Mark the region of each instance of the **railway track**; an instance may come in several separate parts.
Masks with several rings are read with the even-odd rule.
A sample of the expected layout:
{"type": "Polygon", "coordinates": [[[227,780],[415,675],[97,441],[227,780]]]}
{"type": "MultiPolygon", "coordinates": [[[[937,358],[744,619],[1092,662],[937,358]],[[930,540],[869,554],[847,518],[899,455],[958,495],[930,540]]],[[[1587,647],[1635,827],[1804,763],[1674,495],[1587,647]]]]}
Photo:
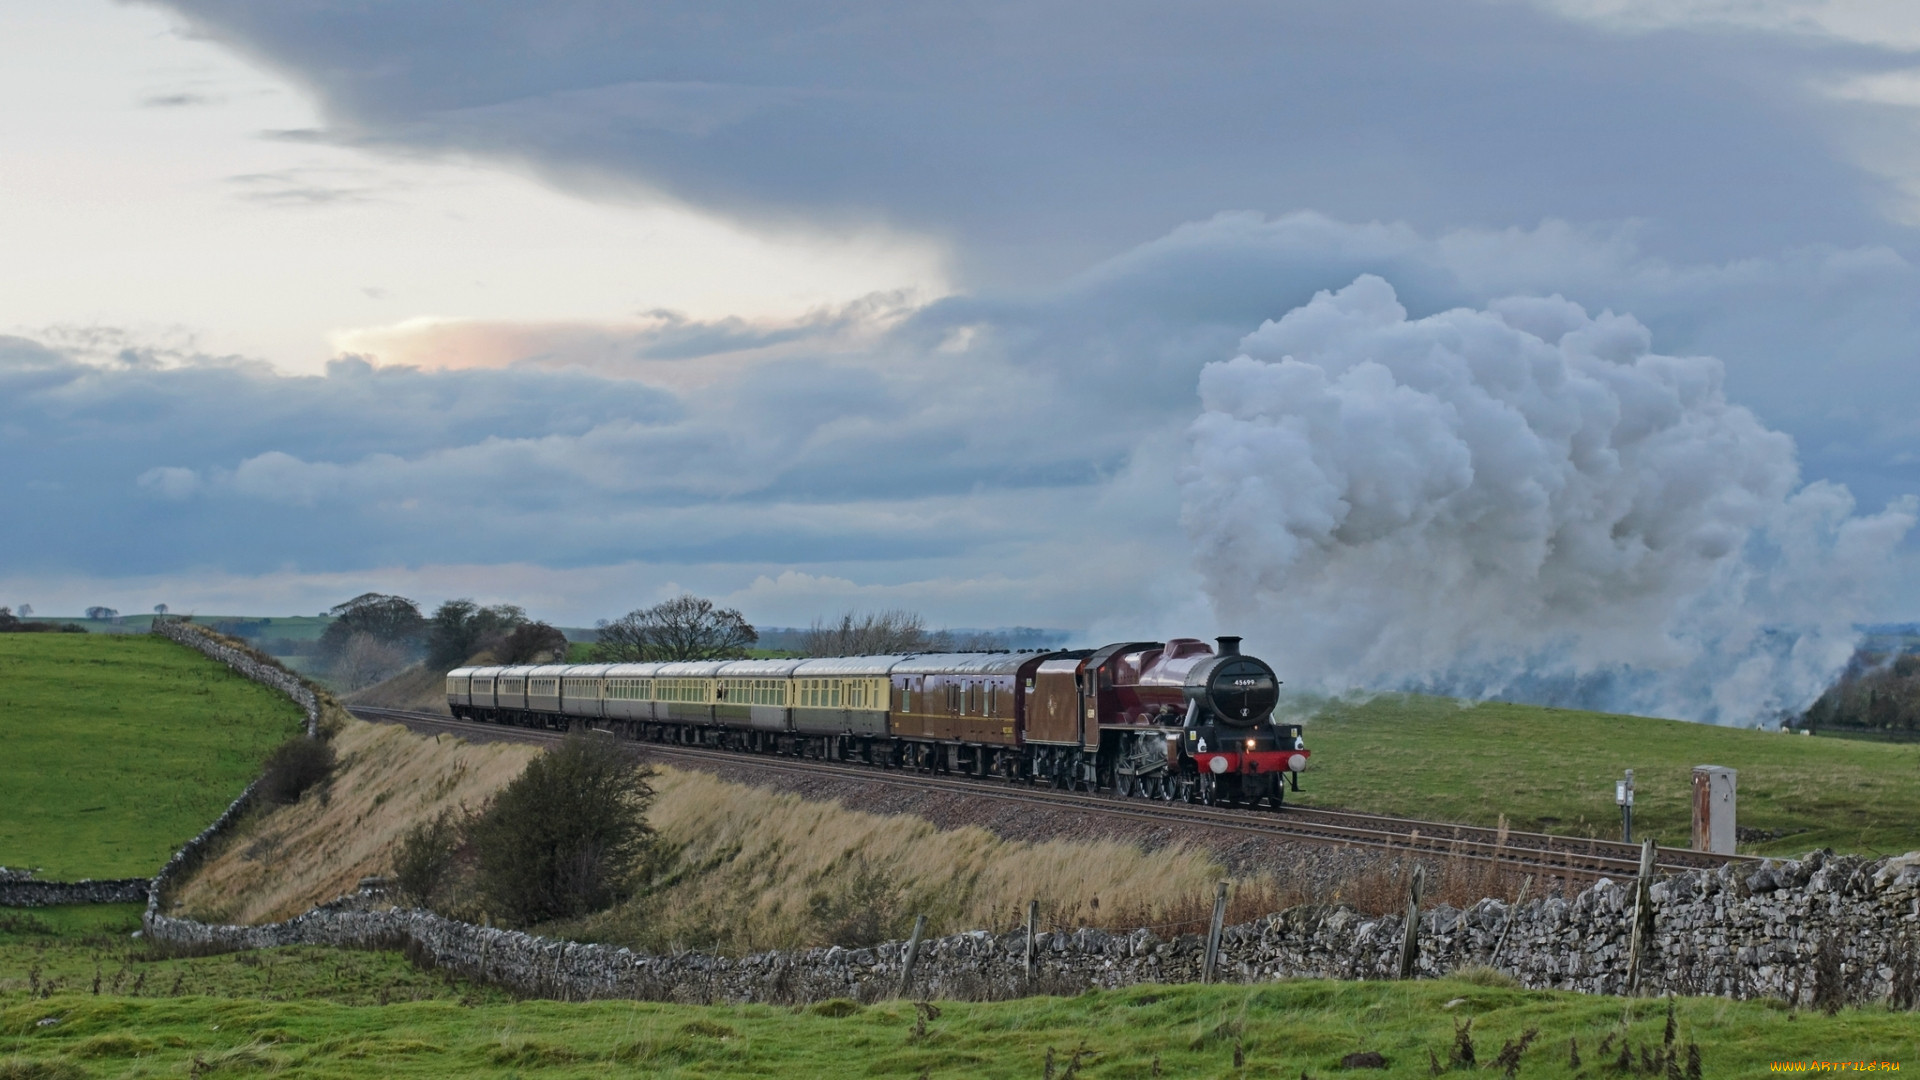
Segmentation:
{"type": "MultiPolygon", "coordinates": [[[[762,771],[817,778],[831,776],[922,791],[947,791],[974,797],[1159,823],[1180,822],[1252,836],[1391,850],[1428,856],[1466,858],[1571,881],[1634,877],[1638,872],[1640,846],[1621,842],[1499,830],[1485,827],[1291,806],[1277,813],[1072,793],[992,781],[653,742],[637,742],[632,745],[653,757],[751,767],[762,771]]],[[[464,721],[440,714],[356,706],[349,711],[366,720],[401,723],[417,731],[549,744],[565,737],[561,731],[464,721]]],[[[1657,848],[1655,865],[1664,873],[1713,867],[1745,859],[1675,848],[1657,848]]]]}

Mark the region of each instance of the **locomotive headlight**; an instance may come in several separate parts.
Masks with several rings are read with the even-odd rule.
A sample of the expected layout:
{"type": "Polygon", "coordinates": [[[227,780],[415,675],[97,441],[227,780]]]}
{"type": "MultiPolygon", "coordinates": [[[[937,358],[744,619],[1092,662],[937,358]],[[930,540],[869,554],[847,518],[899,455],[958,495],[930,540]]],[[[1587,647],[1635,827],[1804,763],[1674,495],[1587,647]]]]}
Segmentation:
{"type": "Polygon", "coordinates": [[[1250,738],[1246,740],[1246,747],[1248,751],[1254,751],[1256,744],[1256,740],[1250,738]]]}
{"type": "Polygon", "coordinates": [[[1296,737],[1294,740],[1294,749],[1299,750],[1305,750],[1304,739],[1300,737],[1296,737]]]}

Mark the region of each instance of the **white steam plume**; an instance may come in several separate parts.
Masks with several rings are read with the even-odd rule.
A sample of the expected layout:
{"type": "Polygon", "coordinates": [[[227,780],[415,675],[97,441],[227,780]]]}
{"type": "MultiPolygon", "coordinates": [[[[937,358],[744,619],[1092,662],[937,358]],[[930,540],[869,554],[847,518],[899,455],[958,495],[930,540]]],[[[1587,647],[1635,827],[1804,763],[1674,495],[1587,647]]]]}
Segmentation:
{"type": "Polygon", "coordinates": [[[1500,695],[1730,724],[1764,724],[1808,705],[1846,661],[1858,639],[1854,627],[1891,571],[1891,555],[1917,518],[1911,496],[1872,516],[1857,516],[1847,489],[1823,481],[1801,486],[1793,442],[1725,399],[1718,360],[1653,354],[1648,330],[1630,317],[1588,314],[1564,299],[1515,299],[1410,321],[1388,282],[1366,275],[1247,336],[1241,357],[1205,368],[1182,509],[1206,588],[1223,625],[1244,629],[1293,686],[1425,688],[1477,697],[1500,695]]]}

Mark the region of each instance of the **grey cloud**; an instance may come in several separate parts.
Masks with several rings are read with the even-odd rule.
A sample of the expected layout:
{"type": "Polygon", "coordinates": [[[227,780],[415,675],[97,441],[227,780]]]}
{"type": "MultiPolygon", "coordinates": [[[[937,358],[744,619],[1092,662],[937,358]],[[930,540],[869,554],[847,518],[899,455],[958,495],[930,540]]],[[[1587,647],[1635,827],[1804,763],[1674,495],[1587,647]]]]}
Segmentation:
{"type": "Polygon", "coordinates": [[[141,105],[152,108],[176,108],[218,104],[224,99],[218,96],[189,92],[173,92],[148,96],[141,101],[141,105]]]}
{"type": "Polygon", "coordinates": [[[728,212],[781,219],[882,220],[953,237],[981,280],[1046,280],[1192,220],[1234,207],[1279,212],[1308,206],[1343,218],[1405,220],[1426,229],[1571,220],[1645,220],[1661,249],[1696,260],[1812,242],[1858,243],[1897,234],[1882,218],[1886,187],[1842,159],[1833,138],[1844,108],[1803,89],[1815,78],[1887,65],[1884,52],[1826,41],[1676,32],[1625,38],[1524,7],[1467,0],[1310,0],[1304,3],[1011,3],[934,8],[868,3],[643,5],[408,2],[371,7],[325,0],[270,5],[241,0],[172,0],[201,33],[263,57],[322,94],[334,139],[452,148],[532,163],[557,181],[596,191],[620,179],[728,212]]]}
{"type": "Polygon", "coordinates": [[[272,206],[314,206],[370,202],[390,193],[390,188],[382,185],[350,182],[352,177],[364,175],[355,170],[317,169],[288,169],[271,172],[233,175],[225,179],[241,200],[272,206]]]}

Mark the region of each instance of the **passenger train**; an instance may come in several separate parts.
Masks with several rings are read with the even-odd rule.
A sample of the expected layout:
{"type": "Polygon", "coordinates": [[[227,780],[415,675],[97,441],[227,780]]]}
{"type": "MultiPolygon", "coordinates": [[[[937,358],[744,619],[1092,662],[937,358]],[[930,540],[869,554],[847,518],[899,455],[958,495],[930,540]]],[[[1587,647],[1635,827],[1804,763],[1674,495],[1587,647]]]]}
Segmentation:
{"type": "Polygon", "coordinates": [[[854,656],[834,658],[460,668],[447,674],[447,704],[456,718],[564,729],[584,725],[647,741],[767,753],[1030,783],[1131,797],[1281,808],[1288,781],[1296,792],[1309,758],[1299,724],[1275,722],[1279,681],[1267,663],[1240,652],[1238,637],[1220,637],[1217,649],[1197,639],[1112,644],[1098,649],[854,656]]]}

